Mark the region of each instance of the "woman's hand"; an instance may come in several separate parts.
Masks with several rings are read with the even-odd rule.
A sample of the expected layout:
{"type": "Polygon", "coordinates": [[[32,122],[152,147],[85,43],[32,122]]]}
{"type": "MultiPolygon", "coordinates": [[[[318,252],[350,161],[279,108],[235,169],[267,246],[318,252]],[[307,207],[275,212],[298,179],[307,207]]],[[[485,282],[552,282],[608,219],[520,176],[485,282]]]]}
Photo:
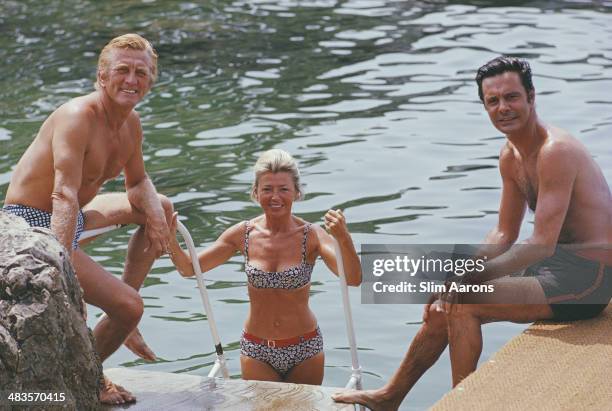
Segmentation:
{"type": "Polygon", "coordinates": [[[319,239],[321,245],[320,250],[320,254],[328,267],[338,276],[338,264],[334,240],[336,240],[341,252],[347,284],[350,286],[357,286],[361,284],[362,273],[361,264],[354,245],[347,227],[345,218],[341,210],[329,210],[324,217],[324,225],[327,233],[320,228],[316,231],[320,232],[319,239]]]}
{"type": "Polygon", "coordinates": [[[177,224],[178,212],[174,212],[171,219],[169,227],[169,233],[170,239],[175,238],[176,238],[177,224]]]}
{"type": "Polygon", "coordinates": [[[345,217],[340,209],[334,210],[330,209],[324,216],[324,224],[327,231],[337,240],[345,239],[350,236],[346,223],[345,217]]]}
{"type": "Polygon", "coordinates": [[[178,212],[174,212],[169,226],[169,235],[168,242],[169,246],[168,253],[173,263],[177,268],[177,269],[182,276],[187,277],[194,275],[193,268],[190,257],[182,249],[176,237],[178,216],[178,212]]]}
{"type": "Polygon", "coordinates": [[[169,223],[168,230],[168,237],[166,240],[167,246],[165,250],[164,250],[166,254],[172,255],[180,246],[176,237],[177,227],[178,212],[173,212],[171,220],[169,223]]]}

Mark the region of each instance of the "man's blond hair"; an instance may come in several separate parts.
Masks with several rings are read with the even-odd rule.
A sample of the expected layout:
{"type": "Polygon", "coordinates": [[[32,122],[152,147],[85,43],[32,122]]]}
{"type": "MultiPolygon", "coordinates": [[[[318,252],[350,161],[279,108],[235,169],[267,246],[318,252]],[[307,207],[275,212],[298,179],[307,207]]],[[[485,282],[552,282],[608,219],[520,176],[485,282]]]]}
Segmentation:
{"type": "MultiPolygon", "coordinates": [[[[125,49],[146,51],[149,55],[151,59],[151,85],[157,80],[157,62],[158,56],[148,40],[137,34],[129,33],[114,38],[107,44],[104,47],[100,53],[98,61],[98,72],[106,72],[109,68],[111,52],[115,49],[125,49]]],[[[99,79],[97,79],[95,85],[96,89],[100,89],[99,79]]]]}

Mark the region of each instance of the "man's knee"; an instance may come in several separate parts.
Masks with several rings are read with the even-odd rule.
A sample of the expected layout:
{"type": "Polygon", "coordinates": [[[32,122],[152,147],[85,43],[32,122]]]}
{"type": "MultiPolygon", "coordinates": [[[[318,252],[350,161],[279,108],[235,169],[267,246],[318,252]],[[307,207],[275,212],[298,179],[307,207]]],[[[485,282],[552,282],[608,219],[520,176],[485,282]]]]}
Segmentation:
{"type": "Polygon", "coordinates": [[[428,328],[428,332],[432,333],[447,334],[447,314],[443,311],[441,312],[437,311],[436,305],[432,304],[429,308],[429,312],[426,320],[423,325],[428,328]]]}
{"type": "Polygon", "coordinates": [[[117,305],[118,316],[119,316],[122,323],[127,327],[131,329],[137,326],[144,312],[144,304],[142,299],[138,292],[127,285],[126,292],[118,298],[117,305]]]}
{"type": "Polygon", "coordinates": [[[446,317],[449,328],[456,327],[461,327],[465,320],[476,319],[481,321],[481,313],[479,309],[479,305],[475,304],[456,304],[449,313],[446,314],[446,317]]]}

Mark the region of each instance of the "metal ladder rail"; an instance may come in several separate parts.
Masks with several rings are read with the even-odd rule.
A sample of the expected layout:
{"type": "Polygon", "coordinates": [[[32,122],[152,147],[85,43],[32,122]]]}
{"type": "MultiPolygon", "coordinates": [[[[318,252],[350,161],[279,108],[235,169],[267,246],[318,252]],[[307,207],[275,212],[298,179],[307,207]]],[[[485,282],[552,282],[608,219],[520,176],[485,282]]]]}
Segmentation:
{"type": "Polygon", "coordinates": [[[354,328],[352,314],[348,292],[348,285],[347,285],[342,253],[339,245],[336,239],[333,238],[341,291],[345,321],[351,356],[352,372],[348,382],[346,388],[361,390],[362,388],[362,370],[359,362],[354,328]]]}

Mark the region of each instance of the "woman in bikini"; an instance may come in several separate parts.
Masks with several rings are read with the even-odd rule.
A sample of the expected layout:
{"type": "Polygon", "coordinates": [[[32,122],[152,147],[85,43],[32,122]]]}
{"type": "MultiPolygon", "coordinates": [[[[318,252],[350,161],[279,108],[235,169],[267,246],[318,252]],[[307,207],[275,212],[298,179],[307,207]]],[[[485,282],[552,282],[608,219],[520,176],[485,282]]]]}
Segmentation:
{"type": "MultiPolygon", "coordinates": [[[[241,370],[243,379],[290,382],[321,385],[323,378],[324,355],[322,336],[315,317],[309,306],[310,280],[315,261],[320,255],[329,268],[337,275],[337,264],[332,236],[339,242],[348,285],[357,286],[361,283],[361,266],[341,210],[328,210],[324,219],[326,230],[291,214],[293,202],[303,197],[297,165],[292,156],[285,151],[274,149],[263,153],[254,166],[255,178],[250,196],[262,207],[263,214],[250,220],[239,223],[226,230],[213,244],[198,254],[201,270],[205,272],[227,261],[238,251],[244,255],[250,305],[241,340],[241,370]]],[[[185,277],[194,275],[190,259],[173,235],[170,244],[170,255],[179,272],[185,277]]],[[[171,226],[173,234],[176,228],[176,213],[171,226]]]]}

